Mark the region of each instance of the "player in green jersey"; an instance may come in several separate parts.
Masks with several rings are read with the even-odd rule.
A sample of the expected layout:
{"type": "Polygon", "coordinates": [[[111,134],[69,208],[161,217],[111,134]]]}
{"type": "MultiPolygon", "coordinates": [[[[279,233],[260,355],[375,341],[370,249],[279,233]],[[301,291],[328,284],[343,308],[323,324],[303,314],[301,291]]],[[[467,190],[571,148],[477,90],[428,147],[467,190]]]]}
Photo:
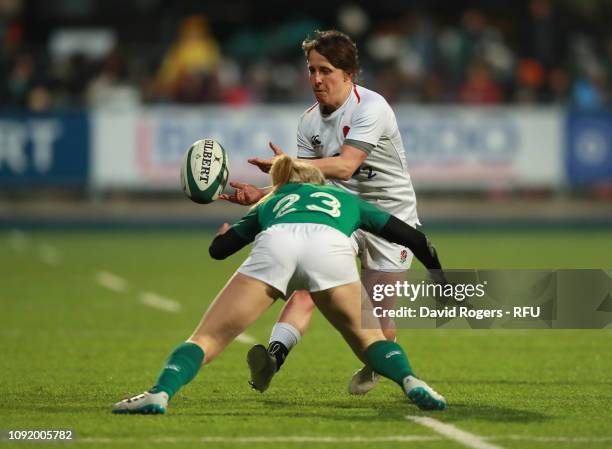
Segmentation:
{"type": "Polygon", "coordinates": [[[341,334],[359,359],[380,374],[396,382],[418,407],[425,410],[441,410],[446,408],[446,400],[415,375],[401,346],[394,342],[386,340],[380,327],[366,329],[361,325],[362,289],[349,236],[359,228],[410,247],[425,266],[431,269],[441,269],[436,254],[424,235],[393,216],[347,192],[332,186],[324,186],[325,179],[319,168],[282,156],[275,161],[271,171],[273,190],[234,226],[223,225],[210,247],[211,257],[222,260],[254,240],[252,252],[211,304],[193,334],[171,353],[154,386],[144,393],[117,403],[113,406],[112,413],[129,413],[150,414],[165,413],[168,402],[181,387],[193,379],[203,364],[209,363],[230,343],[262,314],[278,298],[286,294],[290,282],[310,292],[316,305],[341,334]]]}
{"type": "MultiPolygon", "coordinates": [[[[349,36],[337,30],[314,31],[302,44],[310,86],[316,100],[299,118],[297,129],[297,158],[320,168],[330,184],[340,187],[381,208],[413,227],[419,225],[416,196],[408,170],[403,141],[394,111],[383,96],[357,82],[359,77],[359,59],[357,46],[349,36]]],[[[251,371],[251,382],[254,389],[263,393],[308,328],[315,305],[306,290],[294,291],[283,307],[271,332],[266,354],[258,345],[250,350],[247,357],[251,371]],[[274,369],[261,370],[260,366],[270,366],[274,369]]],[[[377,286],[391,286],[403,281],[414,257],[410,250],[359,228],[351,237],[353,248],[361,263],[363,288],[371,295],[377,286]]],[[[349,394],[362,395],[371,390],[380,378],[369,366],[364,365],[354,373],[348,385],[349,394]]],[[[251,205],[267,193],[267,188],[261,189],[249,184],[229,182],[237,191],[231,195],[220,195],[221,199],[245,205],[251,205]]],[[[279,147],[270,143],[274,158],[266,159],[257,158],[249,159],[250,163],[267,172],[275,158],[283,153],[279,147]]],[[[396,341],[395,321],[388,316],[381,316],[380,323],[387,340],[396,341]]],[[[393,295],[385,298],[379,305],[386,309],[393,308],[397,298],[393,295]]]]}

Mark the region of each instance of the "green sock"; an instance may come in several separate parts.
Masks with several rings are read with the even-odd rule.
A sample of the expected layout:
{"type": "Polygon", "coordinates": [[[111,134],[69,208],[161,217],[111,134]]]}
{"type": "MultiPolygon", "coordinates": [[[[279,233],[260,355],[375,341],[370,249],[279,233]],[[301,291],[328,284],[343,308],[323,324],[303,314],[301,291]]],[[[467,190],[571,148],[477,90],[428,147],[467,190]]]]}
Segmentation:
{"type": "Polygon", "coordinates": [[[378,373],[392,380],[401,386],[404,378],[409,375],[414,375],[408,359],[401,346],[394,342],[385,340],[381,340],[370,345],[366,350],[365,356],[370,366],[378,373]]]}
{"type": "Polygon", "coordinates": [[[171,399],[180,388],[188,383],[195,377],[201,366],[204,356],[203,350],[196,344],[189,342],[184,342],[177,347],[170,355],[160,373],[155,385],[150,391],[154,393],[165,391],[171,399]]]}

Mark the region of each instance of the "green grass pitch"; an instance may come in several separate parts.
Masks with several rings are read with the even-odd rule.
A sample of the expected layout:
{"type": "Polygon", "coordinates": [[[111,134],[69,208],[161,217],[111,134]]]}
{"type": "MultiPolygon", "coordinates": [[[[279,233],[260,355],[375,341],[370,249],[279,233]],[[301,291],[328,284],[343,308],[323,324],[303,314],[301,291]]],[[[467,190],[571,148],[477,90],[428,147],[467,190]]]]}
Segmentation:
{"type": "MultiPolygon", "coordinates": [[[[612,332],[608,330],[573,331],[481,330],[400,330],[398,339],[408,352],[416,372],[449,399],[449,409],[441,413],[422,413],[407,401],[397,386],[385,380],[365,397],[351,397],[346,393],[347,381],[360,364],[334,330],[318,313],[305,336],[265,395],[250,391],[245,356],[249,345],[235,342],[178,395],[165,416],[117,416],[110,413],[111,404],[122,398],[150,387],[168,353],[191,332],[211,299],[246,255],[246,251],[223,262],[212,261],[206,252],[212,233],[183,232],[0,233],[0,429],[75,429],[73,447],[268,448],[330,447],[357,448],[407,447],[432,449],[464,447],[432,430],[406,419],[406,415],[431,417],[482,438],[483,443],[504,448],[612,448],[612,332]],[[144,305],[140,298],[147,291],[179,302],[183,308],[175,314],[144,305]],[[111,289],[97,283],[100,271],[113,273],[126,281],[111,289]]],[[[438,232],[430,234],[448,268],[611,268],[612,232],[525,231],[472,233],[438,232]]],[[[265,344],[272,324],[282,306],[277,303],[246,333],[265,344]]],[[[0,443],[0,447],[44,447],[39,443],[0,443]]]]}

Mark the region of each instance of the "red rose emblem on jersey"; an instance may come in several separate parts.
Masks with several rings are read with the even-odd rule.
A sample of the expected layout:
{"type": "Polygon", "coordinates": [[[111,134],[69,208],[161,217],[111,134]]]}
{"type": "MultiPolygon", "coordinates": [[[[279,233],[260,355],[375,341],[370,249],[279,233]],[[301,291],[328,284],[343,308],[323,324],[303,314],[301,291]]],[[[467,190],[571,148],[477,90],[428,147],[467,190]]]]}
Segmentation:
{"type": "Polygon", "coordinates": [[[344,126],[343,129],[343,136],[346,138],[347,135],[350,130],[350,127],[348,126],[344,126]]]}
{"type": "Polygon", "coordinates": [[[407,259],[408,255],[408,254],[407,250],[403,249],[400,254],[400,263],[405,263],[407,259]]]}

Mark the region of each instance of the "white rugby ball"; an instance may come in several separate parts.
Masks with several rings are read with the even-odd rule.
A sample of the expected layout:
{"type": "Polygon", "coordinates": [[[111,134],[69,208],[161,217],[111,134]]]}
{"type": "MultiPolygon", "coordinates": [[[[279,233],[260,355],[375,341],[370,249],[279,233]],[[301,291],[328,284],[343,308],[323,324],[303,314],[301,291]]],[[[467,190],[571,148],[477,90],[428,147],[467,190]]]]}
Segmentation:
{"type": "Polygon", "coordinates": [[[203,139],[195,142],[189,147],[185,153],[182,164],[180,176],[182,189],[188,197],[196,203],[205,204],[215,201],[223,191],[228,180],[229,172],[228,160],[226,152],[220,143],[212,139],[203,139]]]}

